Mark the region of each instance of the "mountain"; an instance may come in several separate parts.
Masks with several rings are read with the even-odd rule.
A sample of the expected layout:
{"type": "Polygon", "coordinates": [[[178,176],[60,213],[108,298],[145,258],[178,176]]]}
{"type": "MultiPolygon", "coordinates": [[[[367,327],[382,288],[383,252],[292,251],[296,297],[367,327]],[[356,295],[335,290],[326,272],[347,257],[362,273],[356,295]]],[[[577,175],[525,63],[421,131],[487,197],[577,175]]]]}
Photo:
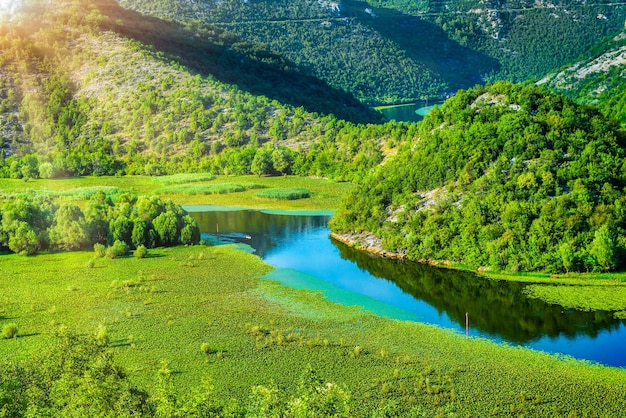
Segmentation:
{"type": "Polygon", "coordinates": [[[227,0],[198,2],[189,0],[119,0],[123,6],[145,13],[178,21],[209,23],[237,34],[245,41],[263,43],[270,51],[295,63],[309,74],[324,80],[332,87],[350,92],[361,101],[370,105],[414,101],[426,98],[445,98],[458,89],[501,79],[518,82],[533,78],[538,79],[547,73],[573,61],[605,37],[617,33],[623,26],[626,19],[626,4],[619,2],[576,0],[547,1],[523,0],[469,0],[453,1],[403,0],[318,0],[227,0]]]}
{"type": "Polygon", "coordinates": [[[537,84],[544,85],[552,90],[571,97],[579,102],[598,105],[606,115],[618,119],[622,125],[626,126],[626,67],[626,29],[617,35],[609,38],[595,46],[585,57],[562,69],[551,73],[540,80],[537,84]]]}
{"type": "Polygon", "coordinates": [[[382,246],[384,250],[404,255],[410,259],[452,262],[472,268],[487,267],[499,270],[560,272],[567,271],[613,270],[624,267],[626,246],[626,196],[623,191],[626,184],[626,134],[615,121],[607,119],[595,108],[576,104],[569,99],[548,92],[535,86],[522,86],[500,82],[459,92],[421,122],[415,139],[404,146],[393,159],[382,165],[345,198],[332,221],[332,230],[361,246],[382,246]]]}
{"type": "Polygon", "coordinates": [[[41,164],[52,164],[53,175],[160,174],[184,171],[209,171],[217,173],[250,173],[254,157],[267,160],[274,154],[289,161],[274,171],[271,164],[257,174],[276,172],[349,178],[376,165],[383,158],[382,149],[388,141],[399,143],[407,128],[394,124],[367,126],[352,122],[379,121],[382,117],[350,96],[306,74],[296,65],[268,51],[261,45],[242,41],[233,34],[201,24],[182,25],[123,9],[112,0],[90,1],[31,1],[28,8],[17,8],[0,28],[0,151],[0,175],[7,177],[39,177],[41,164]]]}

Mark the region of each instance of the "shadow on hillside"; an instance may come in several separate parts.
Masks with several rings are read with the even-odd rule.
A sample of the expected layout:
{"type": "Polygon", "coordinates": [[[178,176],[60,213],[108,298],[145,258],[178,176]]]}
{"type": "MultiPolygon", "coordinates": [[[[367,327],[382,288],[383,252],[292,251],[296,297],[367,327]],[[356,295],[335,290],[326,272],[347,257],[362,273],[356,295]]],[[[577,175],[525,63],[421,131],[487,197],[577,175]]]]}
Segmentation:
{"type": "Polygon", "coordinates": [[[383,37],[393,42],[406,52],[414,61],[422,63],[442,78],[449,86],[452,91],[484,83],[484,77],[489,74],[500,70],[500,63],[495,59],[487,55],[464,46],[449,38],[442,28],[419,17],[405,14],[393,9],[385,8],[376,8],[372,10],[376,17],[365,12],[365,8],[372,8],[366,2],[351,0],[343,0],[345,14],[355,16],[360,23],[369,27],[383,37]]]}
{"type": "Polygon", "coordinates": [[[355,122],[381,122],[381,115],[362,104],[350,94],[333,88],[321,80],[301,73],[298,67],[281,57],[271,53],[259,45],[243,41],[234,35],[207,25],[197,25],[193,28],[184,28],[181,24],[143,15],[137,12],[125,9],[113,0],[101,0],[96,3],[102,14],[109,17],[109,21],[101,25],[101,29],[114,31],[151,47],[156,51],[165,54],[167,58],[176,62],[203,76],[211,75],[221,82],[232,84],[255,95],[261,95],[288,104],[321,114],[333,114],[339,118],[355,122]]]}

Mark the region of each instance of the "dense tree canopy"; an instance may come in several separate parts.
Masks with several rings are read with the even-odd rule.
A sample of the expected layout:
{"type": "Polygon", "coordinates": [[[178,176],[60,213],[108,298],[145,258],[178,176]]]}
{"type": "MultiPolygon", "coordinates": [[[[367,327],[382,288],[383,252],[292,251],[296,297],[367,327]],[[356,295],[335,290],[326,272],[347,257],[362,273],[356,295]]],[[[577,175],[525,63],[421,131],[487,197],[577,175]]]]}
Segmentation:
{"type": "Polygon", "coordinates": [[[66,203],[58,206],[49,198],[27,195],[17,197],[0,209],[0,248],[7,248],[13,252],[27,255],[31,255],[43,249],[48,249],[64,251],[90,248],[95,244],[113,244],[118,242],[132,249],[142,246],[149,248],[182,244],[194,245],[200,243],[200,231],[197,222],[178,205],[169,200],[163,200],[156,196],[142,196],[137,198],[128,194],[120,196],[115,204],[104,192],[99,191],[89,199],[84,213],[76,204],[66,203]]]}
{"type": "Polygon", "coordinates": [[[382,239],[386,249],[406,254],[411,259],[447,260],[473,267],[488,266],[497,269],[533,271],[602,271],[622,268],[626,246],[625,146],[626,136],[616,123],[606,119],[594,108],[576,105],[568,99],[550,94],[536,87],[499,83],[460,92],[435,111],[421,124],[414,142],[406,145],[394,160],[382,166],[345,200],[333,221],[333,230],[341,232],[371,231],[382,239]]]}

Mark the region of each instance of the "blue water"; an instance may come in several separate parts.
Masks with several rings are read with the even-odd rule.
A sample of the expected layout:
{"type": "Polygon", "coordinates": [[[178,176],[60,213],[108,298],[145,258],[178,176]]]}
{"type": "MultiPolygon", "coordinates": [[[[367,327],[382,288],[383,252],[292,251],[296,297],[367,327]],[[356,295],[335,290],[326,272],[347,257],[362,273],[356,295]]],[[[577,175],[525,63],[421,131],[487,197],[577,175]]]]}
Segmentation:
{"type": "Polygon", "coordinates": [[[222,243],[235,242],[249,245],[261,258],[278,269],[266,277],[293,287],[323,291],[326,298],[338,303],[361,306],[378,314],[398,319],[429,323],[465,334],[466,312],[469,319],[468,335],[589,360],[611,366],[626,367],[626,326],[624,321],[615,320],[610,312],[591,313],[565,309],[524,296],[522,284],[489,280],[472,274],[382,258],[350,248],[329,238],[327,223],[331,216],[298,216],[276,212],[268,213],[246,210],[192,212],[194,207],[186,207],[199,222],[205,238],[222,243]]]}

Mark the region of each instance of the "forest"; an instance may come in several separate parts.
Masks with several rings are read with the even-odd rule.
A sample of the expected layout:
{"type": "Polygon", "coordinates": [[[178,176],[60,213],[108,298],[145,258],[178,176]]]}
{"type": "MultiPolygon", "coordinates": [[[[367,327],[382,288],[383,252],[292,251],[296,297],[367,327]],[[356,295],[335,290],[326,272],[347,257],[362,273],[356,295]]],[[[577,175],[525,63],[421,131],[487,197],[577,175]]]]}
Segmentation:
{"type": "Polygon", "coordinates": [[[596,108],[582,105],[534,86],[523,86],[501,82],[460,92],[441,107],[434,110],[420,125],[415,140],[403,146],[394,159],[381,166],[345,199],[332,221],[333,231],[354,234],[369,230],[380,239],[387,250],[403,254],[414,260],[444,261],[473,268],[486,267],[497,270],[559,272],[582,271],[609,271],[623,268],[626,239],[624,158],[625,132],[615,120],[605,118],[596,108]]]}
{"type": "Polygon", "coordinates": [[[276,1],[262,0],[250,1],[228,0],[216,2],[177,2],[169,0],[123,0],[121,4],[134,10],[176,20],[206,22],[234,33],[246,41],[263,43],[272,52],[282,56],[297,64],[307,73],[324,80],[331,86],[351,93],[360,100],[371,105],[418,101],[428,97],[441,99],[459,89],[501,79],[517,82],[536,79],[573,61],[600,41],[622,28],[626,17],[626,6],[599,1],[573,1],[545,4],[532,1],[514,1],[484,2],[475,0],[448,2],[407,1],[403,0],[381,1],[276,1]]]}

